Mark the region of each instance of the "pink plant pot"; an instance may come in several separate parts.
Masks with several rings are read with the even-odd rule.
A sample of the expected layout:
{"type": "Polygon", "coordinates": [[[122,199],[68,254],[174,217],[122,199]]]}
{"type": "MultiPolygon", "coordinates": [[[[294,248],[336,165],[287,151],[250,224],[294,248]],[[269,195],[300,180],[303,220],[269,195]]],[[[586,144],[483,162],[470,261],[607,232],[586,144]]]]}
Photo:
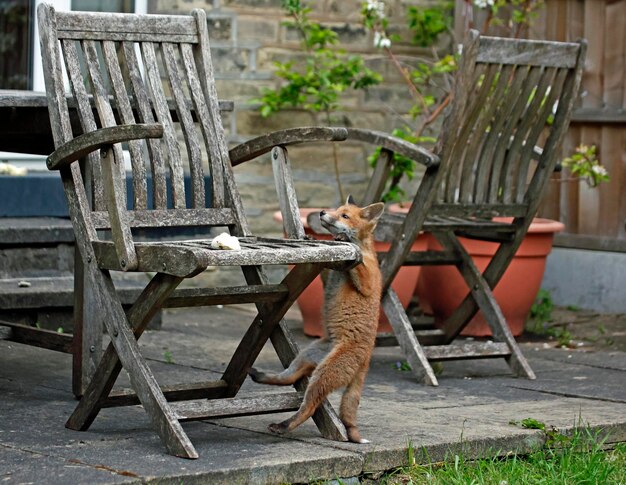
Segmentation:
{"type": "MultiPolygon", "coordinates": [[[[304,333],[310,336],[320,337],[324,335],[323,318],[323,308],[324,300],[323,284],[320,277],[317,277],[301,294],[297,301],[298,306],[302,314],[304,333]]],[[[414,266],[401,268],[392,283],[392,287],[396,292],[405,309],[410,302],[421,271],[420,267],[414,266]]],[[[307,235],[319,240],[332,240],[332,235],[315,233],[309,226],[307,220],[307,215],[323,210],[318,208],[305,208],[300,210],[300,216],[307,235]]],[[[379,319],[378,332],[385,333],[393,331],[386,317],[382,311],[379,319]]],[[[418,238],[412,246],[412,251],[424,251],[427,247],[427,238],[418,238]]],[[[391,243],[376,242],[376,251],[387,251],[391,243]]],[[[273,215],[274,220],[282,224],[282,215],[279,211],[273,215]]]]}
{"type": "MultiPolygon", "coordinates": [[[[523,332],[527,316],[539,290],[545,269],[546,259],[552,248],[554,234],[563,230],[565,225],[557,221],[535,218],[531,225],[527,234],[506,271],[494,290],[494,295],[508,323],[513,335],[518,336],[523,332]]],[[[422,270],[416,292],[423,311],[434,315],[436,323],[440,325],[449,317],[469,292],[465,282],[455,266],[425,266],[422,270]]],[[[459,238],[461,243],[471,256],[478,269],[483,271],[491,260],[499,245],[495,243],[459,238]]],[[[480,311],[462,331],[460,335],[482,337],[491,336],[491,331],[480,311]]],[[[442,249],[434,237],[429,233],[427,241],[429,249],[442,249]]]]}

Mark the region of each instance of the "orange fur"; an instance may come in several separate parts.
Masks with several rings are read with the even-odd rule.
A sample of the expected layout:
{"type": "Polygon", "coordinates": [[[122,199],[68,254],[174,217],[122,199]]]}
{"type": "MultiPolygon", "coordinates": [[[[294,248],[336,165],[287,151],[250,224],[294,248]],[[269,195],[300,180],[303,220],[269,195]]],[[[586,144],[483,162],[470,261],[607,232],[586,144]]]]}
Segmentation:
{"type": "Polygon", "coordinates": [[[364,443],[357,428],[357,410],[375,341],[379,312],[381,292],[381,277],[373,239],[373,231],[384,207],[382,203],[373,204],[364,208],[358,208],[349,196],[347,203],[334,211],[321,211],[320,216],[323,225],[339,240],[352,242],[360,246],[363,262],[348,271],[330,271],[325,286],[325,336],[301,351],[288,368],[278,374],[267,374],[251,368],[250,375],[257,382],[276,385],[289,385],[306,376],[311,376],[302,405],[294,415],[283,422],[270,425],[270,431],[281,434],[292,430],[310,417],[327,396],[336,389],[345,387],[340,409],[340,418],[345,426],[350,441],[364,443]]]}

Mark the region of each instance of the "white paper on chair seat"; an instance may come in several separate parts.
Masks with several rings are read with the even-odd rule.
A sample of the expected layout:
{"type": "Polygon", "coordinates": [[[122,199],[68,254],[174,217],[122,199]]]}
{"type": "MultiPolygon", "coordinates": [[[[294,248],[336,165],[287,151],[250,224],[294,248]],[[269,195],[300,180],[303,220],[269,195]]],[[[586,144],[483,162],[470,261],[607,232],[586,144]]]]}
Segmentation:
{"type": "Polygon", "coordinates": [[[227,233],[223,232],[213,239],[211,243],[211,249],[237,250],[241,250],[241,247],[238,238],[227,233]]]}

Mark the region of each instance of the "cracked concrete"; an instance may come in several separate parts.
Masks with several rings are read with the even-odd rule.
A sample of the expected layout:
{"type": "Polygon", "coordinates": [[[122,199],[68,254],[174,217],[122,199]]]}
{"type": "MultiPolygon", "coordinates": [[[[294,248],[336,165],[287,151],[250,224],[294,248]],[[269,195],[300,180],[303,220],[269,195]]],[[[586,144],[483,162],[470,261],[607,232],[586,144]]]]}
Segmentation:
{"type": "MultiPolygon", "coordinates": [[[[96,484],[139,483],[297,483],[350,478],[352,484],[367,473],[376,473],[407,464],[407,446],[413,446],[418,460],[440,460],[461,449],[469,457],[530,451],[544,445],[544,433],[510,424],[531,417],[566,431],[582,422],[608,436],[608,443],[626,441],[626,353],[619,351],[546,348],[536,342],[521,345],[538,377],[534,382],[512,377],[503,359],[445,363],[437,389],[417,383],[409,372],[397,371],[396,362],[403,360],[398,348],[376,348],[359,412],[362,435],[372,441],[367,446],[323,440],[310,421],[283,438],[268,433],[267,425],[288,415],[284,414],[218,419],[187,423],[183,426],[201,457],[197,460],[185,460],[167,455],[141,407],[103,409],[87,432],[65,430],[64,423],[76,404],[70,389],[71,356],[0,340],[0,483],[96,484]]],[[[147,332],[139,342],[160,383],[193,382],[219,377],[226,367],[231,354],[254,315],[250,306],[166,311],[162,330],[147,332]]],[[[264,348],[256,365],[264,370],[281,368],[271,347],[264,348]]],[[[288,320],[301,344],[308,339],[301,334],[297,311],[288,313],[288,320]]],[[[242,393],[269,392],[277,390],[246,381],[242,393]]],[[[129,379],[123,374],[116,385],[127,388],[129,379]]],[[[337,406],[338,394],[330,400],[337,406]]]]}

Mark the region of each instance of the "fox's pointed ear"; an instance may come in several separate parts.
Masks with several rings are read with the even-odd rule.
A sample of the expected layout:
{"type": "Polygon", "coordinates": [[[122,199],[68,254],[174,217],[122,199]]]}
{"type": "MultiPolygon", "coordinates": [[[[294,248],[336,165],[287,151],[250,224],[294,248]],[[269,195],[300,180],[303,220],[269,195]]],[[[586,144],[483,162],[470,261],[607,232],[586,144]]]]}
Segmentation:
{"type": "Polygon", "coordinates": [[[383,213],[384,209],[384,203],[378,202],[365,207],[361,211],[361,216],[366,220],[370,221],[374,221],[378,220],[383,213]]]}
{"type": "Polygon", "coordinates": [[[347,196],[346,205],[357,205],[352,195],[351,194],[347,196]]]}

